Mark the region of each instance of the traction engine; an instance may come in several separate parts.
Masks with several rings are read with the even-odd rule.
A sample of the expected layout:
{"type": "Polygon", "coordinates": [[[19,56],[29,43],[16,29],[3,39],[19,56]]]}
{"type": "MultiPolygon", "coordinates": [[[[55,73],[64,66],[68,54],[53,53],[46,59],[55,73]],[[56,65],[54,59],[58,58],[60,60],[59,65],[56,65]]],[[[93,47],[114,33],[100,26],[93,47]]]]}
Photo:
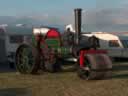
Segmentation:
{"type": "Polygon", "coordinates": [[[106,50],[100,50],[93,48],[94,47],[90,45],[90,42],[81,40],[81,35],[82,37],[81,30],[81,8],[80,10],[79,8],[74,10],[75,14],[75,33],[71,34],[70,35],[67,31],[66,37],[62,34],[55,28],[42,28],[43,32],[42,31],[38,32],[39,31],[34,31],[31,41],[27,43],[21,44],[18,48],[16,52],[16,67],[19,72],[25,74],[36,74],[40,69],[44,71],[53,72],[58,72],[62,70],[62,63],[70,58],[74,58],[73,60],[75,61],[76,69],[77,73],[80,78],[88,80],[93,79],[102,79],[111,77],[112,62],[111,61],[108,55],[106,50]],[[67,45],[63,44],[66,42],[69,43],[69,41],[64,40],[67,36],[68,37],[72,35],[73,36],[72,41],[72,43],[67,45]]]}

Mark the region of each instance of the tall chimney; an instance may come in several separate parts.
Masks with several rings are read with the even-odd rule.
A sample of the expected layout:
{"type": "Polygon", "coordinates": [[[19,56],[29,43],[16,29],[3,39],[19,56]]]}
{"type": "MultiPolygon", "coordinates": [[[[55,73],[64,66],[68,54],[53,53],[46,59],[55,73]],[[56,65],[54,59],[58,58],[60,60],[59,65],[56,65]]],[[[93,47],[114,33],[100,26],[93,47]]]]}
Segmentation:
{"type": "Polygon", "coordinates": [[[80,41],[81,29],[81,13],[82,9],[78,8],[74,10],[75,16],[75,39],[74,37],[75,41],[74,39],[76,45],[78,45],[80,41]]]}

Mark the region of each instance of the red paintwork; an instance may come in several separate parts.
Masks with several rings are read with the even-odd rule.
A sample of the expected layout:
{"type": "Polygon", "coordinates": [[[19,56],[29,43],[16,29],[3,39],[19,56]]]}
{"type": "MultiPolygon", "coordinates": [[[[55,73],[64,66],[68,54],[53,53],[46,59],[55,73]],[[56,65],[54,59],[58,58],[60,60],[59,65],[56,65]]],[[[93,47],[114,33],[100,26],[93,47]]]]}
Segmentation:
{"type": "Polygon", "coordinates": [[[40,42],[41,44],[45,43],[45,40],[49,38],[58,38],[56,39],[60,40],[61,43],[61,37],[60,32],[59,32],[55,29],[51,29],[45,34],[47,35],[43,36],[39,34],[36,35],[36,40],[40,42]],[[42,37],[41,38],[41,36],[42,36],[42,37]]]}
{"type": "Polygon", "coordinates": [[[60,47],[62,45],[61,36],[60,32],[59,32],[55,29],[50,29],[47,33],[45,37],[45,39],[48,39],[52,38],[53,39],[54,38],[59,40],[60,44],[60,47]]]}
{"type": "Polygon", "coordinates": [[[48,46],[46,42],[47,39],[58,39],[60,43],[60,46],[61,46],[61,35],[60,35],[60,32],[57,31],[56,29],[50,29],[45,35],[37,34],[35,37],[38,43],[39,42],[40,46],[43,45],[45,47],[41,49],[42,52],[41,53],[43,53],[44,52],[44,49],[45,51],[48,50],[48,46]],[[45,50],[45,49],[47,49],[45,50]]]}
{"type": "Polygon", "coordinates": [[[40,37],[41,36],[42,36],[42,39],[51,38],[61,38],[60,32],[59,32],[55,29],[50,29],[46,34],[45,36],[41,35],[41,34],[37,34],[36,37],[37,42],[38,41],[40,37]]]}
{"type": "Polygon", "coordinates": [[[47,38],[60,38],[61,36],[59,31],[58,33],[58,31],[54,29],[51,29],[47,32],[46,37],[47,38]]]}
{"type": "Polygon", "coordinates": [[[89,50],[81,50],[80,52],[80,56],[79,63],[81,68],[85,66],[84,63],[85,59],[86,61],[85,55],[88,54],[107,54],[107,51],[105,50],[96,50],[93,49],[89,50]]]}

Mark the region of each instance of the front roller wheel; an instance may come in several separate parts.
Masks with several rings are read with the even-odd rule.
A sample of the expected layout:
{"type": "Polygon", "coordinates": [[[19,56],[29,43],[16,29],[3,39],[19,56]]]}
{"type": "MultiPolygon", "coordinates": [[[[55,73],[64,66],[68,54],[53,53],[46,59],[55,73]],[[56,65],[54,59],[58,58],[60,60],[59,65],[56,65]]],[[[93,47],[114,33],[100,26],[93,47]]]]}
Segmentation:
{"type": "Polygon", "coordinates": [[[104,79],[110,78],[112,73],[111,68],[112,70],[112,65],[111,61],[107,55],[103,54],[98,54],[96,55],[88,55],[85,60],[84,65],[82,68],[79,66],[79,59],[78,62],[78,66],[77,70],[78,68],[77,72],[79,77],[83,79],[90,80],[97,79],[95,80],[104,79]]]}
{"type": "Polygon", "coordinates": [[[23,44],[17,49],[16,54],[16,67],[19,72],[25,74],[33,74],[37,73],[37,72],[39,68],[40,60],[39,56],[40,57],[38,50],[34,47],[30,46],[32,45],[23,44]]]}

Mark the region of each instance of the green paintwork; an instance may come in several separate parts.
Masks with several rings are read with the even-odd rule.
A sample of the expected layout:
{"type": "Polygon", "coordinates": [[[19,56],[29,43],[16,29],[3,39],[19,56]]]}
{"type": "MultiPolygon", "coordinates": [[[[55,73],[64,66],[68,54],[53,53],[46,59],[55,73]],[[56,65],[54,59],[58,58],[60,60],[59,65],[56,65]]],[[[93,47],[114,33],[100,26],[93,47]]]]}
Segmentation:
{"type": "Polygon", "coordinates": [[[46,39],[46,41],[45,41],[49,47],[56,48],[60,47],[60,41],[57,39],[46,39]]]}
{"type": "Polygon", "coordinates": [[[32,44],[33,46],[37,46],[37,42],[35,37],[36,36],[32,35],[32,44]]]}
{"type": "Polygon", "coordinates": [[[69,55],[70,51],[70,49],[62,46],[61,46],[60,42],[61,43],[59,39],[54,38],[50,39],[52,38],[48,39],[46,39],[46,44],[47,42],[48,47],[53,48],[54,48],[55,52],[57,52],[57,53],[62,55],[60,56],[64,56],[64,57],[68,55],[69,55]]]}
{"type": "Polygon", "coordinates": [[[89,61],[85,59],[84,63],[85,65],[86,66],[90,68],[91,68],[91,65],[89,61]]]}
{"type": "MultiPolygon", "coordinates": [[[[61,55],[63,57],[67,57],[70,53],[70,49],[62,46],[61,46],[60,42],[61,43],[59,39],[57,38],[49,38],[45,40],[45,43],[47,44],[41,43],[41,47],[40,45],[41,48],[45,48],[47,45],[49,49],[50,48],[54,49],[54,50],[56,53],[57,54],[61,55]]],[[[33,34],[32,39],[32,44],[35,46],[37,46],[37,42],[35,37],[33,34]]]]}
{"type": "Polygon", "coordinates": [[[62,56],[66,56],[70,54],[70,49],[69,48],[61,47],[57,49],[59,54],[60,52],[62,56]]]}

